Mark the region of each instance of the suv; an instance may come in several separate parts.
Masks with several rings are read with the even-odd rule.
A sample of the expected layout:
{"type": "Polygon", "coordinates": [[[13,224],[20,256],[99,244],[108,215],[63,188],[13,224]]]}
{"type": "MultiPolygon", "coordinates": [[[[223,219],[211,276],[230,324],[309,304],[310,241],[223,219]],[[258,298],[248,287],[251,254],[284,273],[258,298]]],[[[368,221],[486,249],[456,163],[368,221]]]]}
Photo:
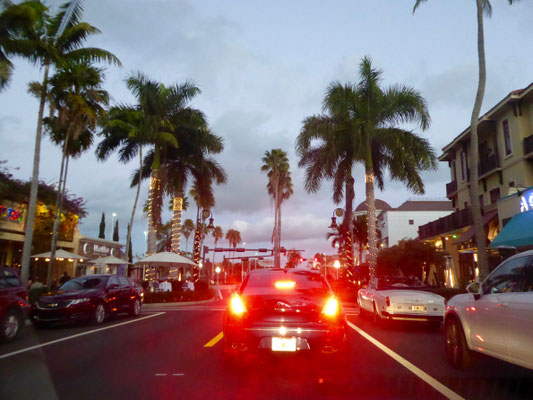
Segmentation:
{"type": "Polygon", "coordinates": [[[30,309],[28,301],[28,294],[16,272],[10,268],[0,267],[0,341],[8,342],[14,339],[19,333],[24,324],[30,309]]]}
{"type": "Polygon", "coordinates": [[[526,368],[533,369],[533,295],[533,249],[511,257],[499,265],[482,283],[476,282],[470,284],[467,288],[468,293],[455,296],[448,301],[444,322],[446,354],[450,364],[459,369],[468,367],[474,354],[479,353],[486,354],[526,368]]]}

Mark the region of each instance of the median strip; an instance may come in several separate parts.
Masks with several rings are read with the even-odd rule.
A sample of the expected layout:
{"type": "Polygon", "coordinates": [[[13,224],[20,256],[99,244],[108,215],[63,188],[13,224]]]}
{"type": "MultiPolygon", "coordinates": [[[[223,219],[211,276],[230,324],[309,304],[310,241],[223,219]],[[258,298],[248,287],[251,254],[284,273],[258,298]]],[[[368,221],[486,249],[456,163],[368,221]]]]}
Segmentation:
{"type": "Polygon", "coordinates": [[[351,322],[347,321],[348,325],[354,330],[385,353],[428,384],[440,393],[447,397],[448,399],[457,400],[465,400],[465,399],[417,367],[387,347],[351,322]]]}
{"type": "Polygon", "coordinates": [[[223,332],[220,332],[219,334],[212,339],[207,343],[203,346],[206,347],[212,347],[217,343],[223,338],[223,332]]]}

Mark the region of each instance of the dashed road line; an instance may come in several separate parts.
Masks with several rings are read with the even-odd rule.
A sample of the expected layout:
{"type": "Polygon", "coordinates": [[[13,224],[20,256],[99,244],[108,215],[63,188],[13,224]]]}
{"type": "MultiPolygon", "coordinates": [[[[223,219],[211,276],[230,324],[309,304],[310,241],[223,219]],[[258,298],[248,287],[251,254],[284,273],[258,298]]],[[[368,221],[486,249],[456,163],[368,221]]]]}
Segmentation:
{"type": "Polygon", "coordinates": [[[425,372],[390,349],[351,322],[347,321],[348,325],[354,330],[385,353],[428,384],[440,393],[447,397],[448,399],[457,400],[465,400],[465,399],[429,375],[425,372]]]}
{"type": "Polygon", "coordinates": [[[0,359],[6,358],[26,352],[34,350],[58,343],[79,337],[106,330],[140,321],[146,319],[155,317],[161,315],[165,314],[163,311],[158,313],[149,315],[132,320],[92,330],[80,333],[66,337],[54,340],[44,343],[37,345],[32,346],[22,349],[5,354],[0,355],[0,359]]]}
{"type": "Polygon", "coordinates": [[[217,343],[223,338],[223,332],[220,332],[219,334],[212,339],[207,343],[203,346],[206,347],[212,347],[217,343]]]}

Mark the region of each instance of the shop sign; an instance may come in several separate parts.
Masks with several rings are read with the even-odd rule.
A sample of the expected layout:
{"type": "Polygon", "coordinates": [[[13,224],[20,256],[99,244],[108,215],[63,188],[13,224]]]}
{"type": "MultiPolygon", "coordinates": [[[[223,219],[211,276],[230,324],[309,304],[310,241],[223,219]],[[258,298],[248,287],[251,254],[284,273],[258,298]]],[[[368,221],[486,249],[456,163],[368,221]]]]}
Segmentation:
{"type": "Polygon", "coordinates": [[[522,195],[520,199],[520,212],[525,212],[533,210],[533,190],[529,190],[522,195]]]}
{"type": "Polygon", "coordinates": [[[23,218],[23,211],[9,207],[7,207],[0,205],[0,218],[5,218],[14,221],[22,222],[23,218]]]}

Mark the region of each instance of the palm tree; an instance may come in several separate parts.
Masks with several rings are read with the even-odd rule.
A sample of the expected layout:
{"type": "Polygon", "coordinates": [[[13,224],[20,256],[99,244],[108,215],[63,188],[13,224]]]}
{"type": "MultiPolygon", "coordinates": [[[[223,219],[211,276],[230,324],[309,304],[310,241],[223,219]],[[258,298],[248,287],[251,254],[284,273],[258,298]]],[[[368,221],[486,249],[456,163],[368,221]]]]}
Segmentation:
{"type": "Polygon", "coordinates": [[[293,192],[288,160],[287,155],[282,149],[273,149],[270,151],[266,151],[265,155],[262,159],[263,164],[260,169],[267,173],[268,181],[267,188],[269,193],[273,199],[275,208],[275,219],[273,232],[274,252],[274,260],[275,268],[280,268],[280,253],[281,231],[281,206],[282,202],[290,197],[293,192]]]}
{"type": "MultiPolygon", "coordinates": [[[[234,229],[228,229],[225,237],[228,242],[230,247],[233,247],[234,251],[232,252],[235,253],[235,250],[238,244],[242,241],[240,232],[238,230],[234,229]]],[[[231,273],[233,277],[234,270],[233,272],[233,262],[232,264],[232,269],[231,273]]]]}
{"type": "MultiPolygon", "coordinates": [[[[48,91],[48,80],[50,67],[60,68],[70,63],[84,61],[88,62],[101,61],[114,63],[120,65],[119,59],[109,52],[102,49],[83,47],[85,40],[90,36],[101,32],[96,28],[80,20],[83,11],[80,0],[73,0],[62,5],[56,15],[52,16],[48,14],[48,9],[38,1],[41,7],[34,7],[35,14],[31,20],[32,24],[24,24],[15,36],[9,37],[7,41],[2,42],[2,46],[5,56],[20,56],[38,65],[44,69],[36,132],[31,189],[26,221],[26,225],[22,261],[22,281],[27,281],[29,273],[29,266],[33,236],[33,226],[37,197],[40,157],[40,148],[41,142],[44,110],[48,91]]],[[[0,20],[15,10],[9,2],[4,2],[7,6],[0,16],[0,20]]]]}
{"type": "MultiPolygon", "coordinates": [[[[212,232],[212,235],[214,239],[214,245],[215,249],[216,249],[218,241],[224,237],[224,233],[221,226],[216,226],[212,232]]],[[[215,263],[216,250],[213,254],[213,258],[212,263],[214,269],[215,263]]]]}
{"type": "MultiPolygon", "coordinates": [[[[483,13],[490,17],[492,13],[492,8],[489,0],[476,0],[477,32],[477,42],[479,73],[476,97],[471,116],[470,141],[470,175],[469,180],[475,184],[469,184],[470,204],[472,214],[478,253],[479,280],[482,281],[489,273],[488,256],[486,246],[487,246],[481,212],[478,184],[478,163],[479,159],[478,136],[477,128],[485,90],[486,82],[486,64],[483,13]]],[[[428,0],[416,0],[413,10],[413,14],[420,4],[428,0]]],[[[507,0],[510,5],[520,0],[507,0]]]]}
{"type": "Polygon", "coordinates": [[[191,219],[186,219],[183,224],[182,228],[182,233],[185,237],[186,241],[186,247],[185,251],[187,252],[188,246],[188,241],[192,232],[193,232],[195,228],[194,221],[191,219]]]}
{"type": "Polygon", "coordinates": [[[362,261],[362,255],[363,249],[368,243],[368,232],[367,215],[361,215],[354,219],[353,224],[353,236],[354,242],[358,243],[359,256],[358,260],[360,265],[362,261]]]}
{"type": "MultiPolygon", "coordinates": [[[[92,145],[94,132],[99,122],[105,114],[104,106],[108,103],[109,95],[102,87],[104,77],[102,69],[96,68],[84,62],[72,64],[58,70],[49,82],[50,116],[44,120],[46,128],[54,142],[62,146],[62,158],[59,183],[59,188],[56,200],[55,217],[52,238],[50,259],[48,271],[48,284],[51,284],[51,280],[58,237],[62,204],[62,200],[64,196],[68,171],[68,162],[70,157],[78,157],[92,145]]],[[[32,92],[38,93],[44,88],[38,83],[33,81],[30,85],[32,92]]]]}
{"type": "Polygon", "coordinates": [[[14,49],[9,48],[16,43],[26,31],[40,21],[46,8],[40,1],[28,1],[18,4],[14,4],[8,0],[0,0],[0,91],[4,89],[9,83],[13,73],[14,67],[8,56],[14,49]]]}

